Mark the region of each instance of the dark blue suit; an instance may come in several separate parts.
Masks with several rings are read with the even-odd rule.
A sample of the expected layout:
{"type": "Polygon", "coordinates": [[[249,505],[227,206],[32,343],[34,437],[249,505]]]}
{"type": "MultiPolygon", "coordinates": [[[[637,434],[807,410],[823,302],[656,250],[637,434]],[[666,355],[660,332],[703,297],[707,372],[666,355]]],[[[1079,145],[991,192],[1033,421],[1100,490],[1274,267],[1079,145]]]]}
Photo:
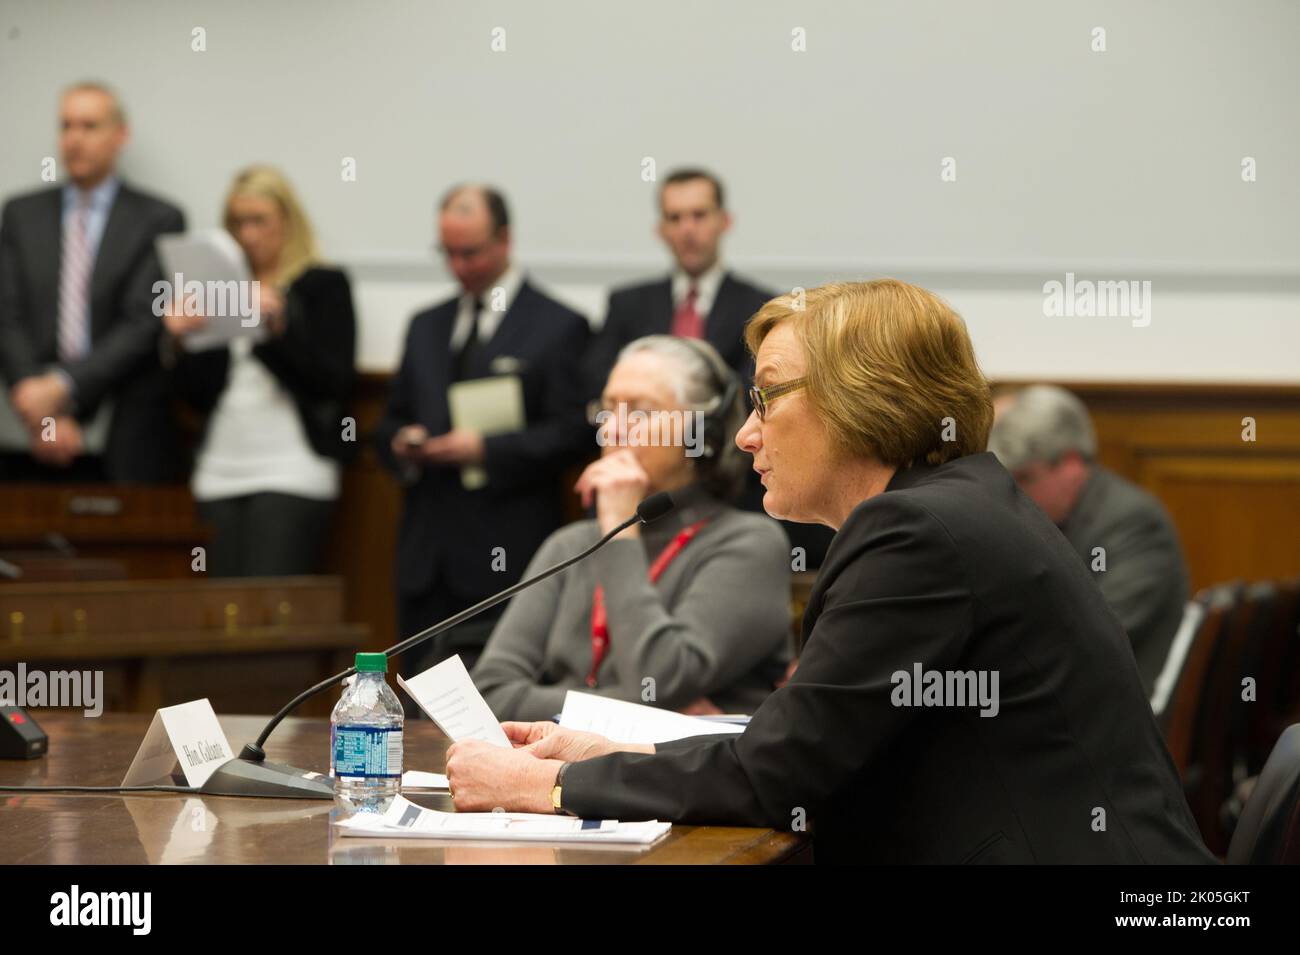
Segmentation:
{"type": "MultiPolygon", "coordinates": [[[[580,370],[590,331],[585,318],[535,289],[526,279],[492,337],[477,350],[464,378],[480,378],[508,371],[521,377],[527,425],[522,431],[485,438],[487,486],[471,491],[463,488],[458,467],[424,467],[407,487],[399,532],[396,580],[402,638],[515,582],[542,541],[563,523],[561,474],[593,449],[595,432],[586,422],[580,370]],[[504,548],[505,570],[494,569],[495,548],[504,548]]],[[[400,427],[417,422],[435,436],[451,430],[447,388],[453,383],[452,334],[459,302],[454,298],[416,315],[410,323],[403,358],[375,436],[379,456],[400,475],[403,469],[391,453],[391,440],[400,427]]],[[[467,662],[488,636],[482,623],[466,638],[467,662]]],[[[462,638],[439,642],[438,656],[461,649],[462,638]]]]}

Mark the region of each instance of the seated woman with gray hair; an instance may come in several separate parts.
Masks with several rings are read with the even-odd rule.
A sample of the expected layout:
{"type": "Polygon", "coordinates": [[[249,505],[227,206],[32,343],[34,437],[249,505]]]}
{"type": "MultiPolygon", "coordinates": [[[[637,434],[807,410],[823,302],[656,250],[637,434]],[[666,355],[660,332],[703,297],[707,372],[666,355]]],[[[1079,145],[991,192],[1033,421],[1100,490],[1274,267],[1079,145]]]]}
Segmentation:
{"type": "Polygon", "coordinates": [[[562,710],[567,691],[575,690],[692,713],[753,712],[772,691],[788,660],[790,553],[785,531],[770,518],[736,509],[728,504],[740,490],[748,462],[730,438],[746,417],[742,385],[707,342],[655,334],[625,345],[590,416],[598,428],[601,457],[586,468],[575,485],[585,507],[595,503],[596,517],[560,529],[543,542],[524,577],[585,549],[632,514],[646,495],[670,491],[676,508],[652,524],[625,529],[592,557],[515,596],[496,627],[471,675],[499,720],[547,720],[562,710]]]}

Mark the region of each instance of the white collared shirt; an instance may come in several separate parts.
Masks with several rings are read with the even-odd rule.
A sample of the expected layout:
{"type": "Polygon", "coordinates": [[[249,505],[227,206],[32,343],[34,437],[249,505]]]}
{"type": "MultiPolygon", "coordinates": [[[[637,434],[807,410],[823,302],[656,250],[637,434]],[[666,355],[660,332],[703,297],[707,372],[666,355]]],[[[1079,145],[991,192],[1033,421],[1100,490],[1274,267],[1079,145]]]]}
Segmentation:
{"type": "Polygon", "coordinates": [[[697,314],[706,319],[711,310],[725,274],[725,269],[720,258],[712,267],[697,278],[693,279],[679,267],[674,269],[672,275],[672,297],[674,314],[683,305],[692,280],[696,285],[697,293],[695,305],[697,314]]]}
{"type": "MultiPolygon", "coordinates": [[[[505,315],[512,306],[523,281],[523,274],[511,264],[495,284],[482,293],[483,309],[479,316],[478,338],[480,345],[490,342],[505,315]],[[498,288],[504,292],[499,297],[501,304],[500,310],[493,309],[493,299],[498,288]]],[[[472,324],[473,296],[462,292],[451,338],[452,351],[459,351],[467,339],[472,324]]]]}

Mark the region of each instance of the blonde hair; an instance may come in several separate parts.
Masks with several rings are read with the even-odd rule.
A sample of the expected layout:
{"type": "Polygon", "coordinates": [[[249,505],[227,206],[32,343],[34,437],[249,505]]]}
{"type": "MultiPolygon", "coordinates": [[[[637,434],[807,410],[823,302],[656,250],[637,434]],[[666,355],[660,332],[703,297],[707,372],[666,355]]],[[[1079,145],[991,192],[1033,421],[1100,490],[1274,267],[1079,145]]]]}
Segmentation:
{"type": "Polygon", "coordinates": [[[977,363],[964,321],[937,294],[891,278],[866,282],[835,283],[805,291],[802,303],[785,294],[769,301],[750,320],[745,333],[747,347],[756,355],[762,341],[776,327],[789,322],[805,353],[807,365],[807,397],[835,443],[848,454],[871,457],[895,467],[905,467],[921,459],[933,465],[985,450],[993,417],[990,388],[977,363]]]}
{"type": "Polygon", "coordinates": [[[277,268],[276,284],[286,288],[305,271],[321,260],[313,228],[289,181],[281,172],[271,166],[255,165],[240,171],[236,176],[227,194],[224,204],[223,223],[233,235],[231,205],[235,197],[249,195],[273,200],[279,208],[285,220],[285,237],[277,268]]]}

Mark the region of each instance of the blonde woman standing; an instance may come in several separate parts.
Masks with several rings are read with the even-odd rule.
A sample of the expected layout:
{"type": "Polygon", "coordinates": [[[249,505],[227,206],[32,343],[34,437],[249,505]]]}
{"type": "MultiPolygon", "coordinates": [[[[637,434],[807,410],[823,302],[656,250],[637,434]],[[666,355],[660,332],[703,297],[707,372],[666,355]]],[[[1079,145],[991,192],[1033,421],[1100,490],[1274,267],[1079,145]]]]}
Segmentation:
{"type": "MultiPolygon", "coordinates": [[[[176,390],[207,419],[190,484],[201,515],[215,530],[208,552],[208,572],[213,576],[271,576],[313,573],[318,567],[340,487],[340,464],[356,444],[344,439],[348,400],[354,376],[355,320],[349,283],[343,271],[322,266],[311,226],[290,184],[278,170],[256,165],[237,174],[224,202],[224,225],[243,250],[258,287],[258,305],[266,336],[256,343],[246,337],[202,352],[173,349],[176,390]]],[[[203,328],[206,318],[169,313],[163,321],[174,340],[203,328]]]]}

